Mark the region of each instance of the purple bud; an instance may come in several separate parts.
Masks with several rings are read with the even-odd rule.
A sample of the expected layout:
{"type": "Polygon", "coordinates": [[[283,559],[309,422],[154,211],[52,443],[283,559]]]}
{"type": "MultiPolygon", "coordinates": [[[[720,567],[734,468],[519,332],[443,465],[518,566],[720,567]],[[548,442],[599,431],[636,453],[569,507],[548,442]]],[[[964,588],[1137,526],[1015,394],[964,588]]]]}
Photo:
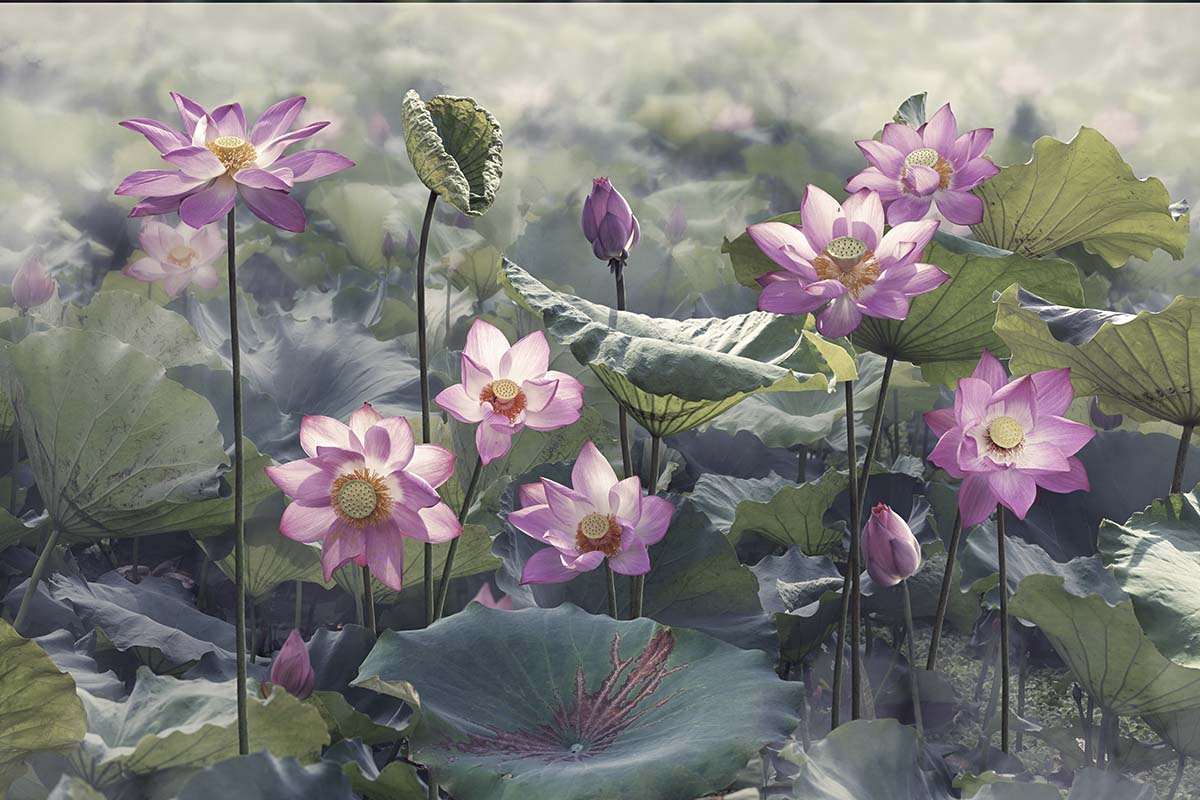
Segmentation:
{"type": "Polygon", "coordinates": [[[11,288],[14,304],[23,311],[27,311],[48,301],[53,297],[57,289],[57,282],[46,270],[37,256],[32,256],[24,262],[14,277],[11,288]]]}
{"type": "Polygon", "coordinates": [[[298,630],[294,629],[289,635],[285,643],[276,656],[271,666],[270,677],[271,682],[282,686],[290,693],[302,700],[308,697],[314,691],[315,677],[305,643],[298,630]]]}
{"type": "Polygon", "coordinates": [[[884,587],[894,586],[916,573],[921,563],[921,553],[920,546],[907,523],[886,504],[880,503],[873,507],[871,517],[862,531],[861,547],[868,573],[874,582],[884,587]]]}
{"type": "Polygon", "coordinates": [[[681,205],[676,204],[669,215],[665,229],[665,233],[668,240],[671,245],[676,245],[683,241],[686,236],[688,228],[688,223],[686,213],[681,205]]]}
{"type": "Polygon", "coordinates": [[[1108,431],[1120,427],[1123,422],[1123,416],[1120,414],[1109,415],[1101,411],[1097,400],[1094,396],[1090,401],[1089,412],[1090,420],[1095,427],[1101,430],[1108,431]]]}
{"type": "Polygon", "coordinates": [[[409,230],[406,237],[405,250],[408,257],[414,259],[417,257],[419,250],[419,242],[413,234],[411,230],[409,230]]]}
{"type": "Polygon", "coordinates": [[[595,256],[605,261],[623,258],[636,247],[640,238],[640,226],[629,205],[622,195],[613,187],[607,178],[595,178],[593,182],[593,189],[585,200],[582,215],[582,228],[585,236],[592,245],[595,256]]]}
{"type": "Polygon", "coordinates": [[[396,251],[396,243],[390,231],[386,231],[382,244],[382,254],[386,261],[390,262],[394,256],[396,251]]]}

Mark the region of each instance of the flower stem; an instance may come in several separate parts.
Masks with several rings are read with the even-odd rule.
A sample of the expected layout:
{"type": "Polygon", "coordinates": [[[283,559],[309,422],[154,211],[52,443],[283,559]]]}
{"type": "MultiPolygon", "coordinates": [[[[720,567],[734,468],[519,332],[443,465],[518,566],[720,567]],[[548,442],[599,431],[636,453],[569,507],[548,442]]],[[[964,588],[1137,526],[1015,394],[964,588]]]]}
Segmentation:
{"type": "Polygon", "coordinates": [[[131,567],[129,581],[135,584],[140,583],[140,538],[134,537],[132,540],[132,552],[131,559],[132,563],[131,567]]]}
{"type": "MultiPolygon", "coordinates": [[[[647,484],[647,495],[657,495],[658,476],[660,472],[661,437],[652,434],[648,477],[647,484]]],[[[642,615],[646,574],[631,577],[631,606],[630,619],[639,619],[642,615]]]]}
{"type": "Polygon", "coordinates": [[[870,433],[864,458],[864,464],[858,480],[857,501],[859,520],[862,518],[867,491],[871,473],[871,469],[882,435],[884,408],[885,401],[890,383],[890,379],[894,364],[894,357],[888,356],[885,362],[884,370],[882,375],[870,433]]]}
{"type": "Polygon", "coordinates": [[[1001,669],[999,677],[1001,681],[1001,706],[1000,710],[1001,742],[1001,751],[1009,753],[1009,641],[1008,596],[1005,543],[1005,511],[1003,505],[997,504],[997,535],[1000,601],[1000,659],[1001,669]]]}
{"type": "Polygon", "coordinates": [[[373,634],[377,634],[377,627],[375,603],[373,594],[371,573],[369,566],[363,565],[362,570],[363,592],[364,618],[365,627],[373,634]]]}
{"type": "Polygon", "coordinates": [[[945,566],[939,599],[931,636],[930,647],[925,670],[932,672],[936,667],[938,647],[940,642],[941,634],[947,612],[957,555],[962,533],[962,521],[960,513],[956,517],[947,552],[947,562],[945,566]]]}
{"type": "Polygon", "coordinates": [[[13,624],[15,630],[20,633],[31,606],[33,597],[36,593],[39,582],[46,569],[52,552],[57,543],[60,531],[54,527],[45,542],[25,590],[13,624]]]}
{"type": "Polygon", "coordinates": [[[920,746],[923,751],[925,741],[918,676],[914,653],[914,645],[915,633],[908,580],[901,581],[904,606],[904,617],[906,628],[906,639],[907,657],[909,664],[909,673],[911,681],[911,692],[915,725],[920,746]]]}
{"type": "Polygon", "coordinates": [[[8,510],[13,516],[17,516],[17,477],[16,472],[20,457],[21,443],[19,426],[14,415],[14,421],[12,430],[11,453],[11,466],[9,476],[8,510]]]}
{"type": "Polygon", "coordinates": [[[238,645],[236,695],[237,701],[239,755],[249,754],[249,741],[247,704],[245,569],[244,468],[243,417],[237,287],[235,263],[235,209],[231,207],[227,219],[227,259],[232,385],[232,398],[234,421],[234,481],[233,494],[234,516],[235,628],[238,645]]]}
{"type": "MultiPolygon", "coordinates": [[[[418,338],[422,424],[422,442],[427,444],[431,441],[428,360],[426,293],[426,262],[429,234],[438,194],[431,190],[424,216],[419,244],[416,281],[416,293],[418,324],[417,330],[418,338]]],[[[425,543],[423,550],[424,569],[425,621],[426,627],[434,621],[436,614],[435,588],[433,581],[433,544],[425,543]]]]}
{"type": "Polygon", "coordinates": [[[1192,435],[1195,427],[1195,423],[1186,423],[1183,428],[1174,468],[1170,494],[1176,494],[1181,492],[1185,468],[1192,435]]]}
{"type": "Polygon", "coordinates": [[[258,629],[256,615],[256,605],[252,597],[248,605],[248,624],[250,631],[249,652],[249,660],[251,664],[255,664],[258,647],[258,629]]]}
{"type": "Polygon", "coordinates": [[[619,619],[619,614],[617,604],[615,581],[614,575],[606,558],[604,564],[604,570],[606,582],[609,614],[614,620],[619,619]]]}
{"type": "Polygon", "coordinates": [[[831,718],[832,727],[836,728],[840,722],[840,700],[844,669],[845,640],[848,617],[852,643],[850,655],[851,661],[851,719],[858,719],[861,711],[861,667],[858,650],[860,640],[861,606],[859,597],[860,501],[857,460],[857,450],[854,423],[854,381],[847,381],[844,388],[846,407],[845,413],[847,437],[848,475],[848,495],[850,499],[850,544],[846,574],[844,579],[837,639],[838,652],[834,662],[833,691],[833,702],[831,718]]]}
{"type": "Polygon", "coordinates": [[[1175,775],[1171,787],[1167,796],[1166,800],[1174,800],[1182,780],[1184,773],[1187,758],[1186,754],[1181,753],[1178,758],[1175,775]]]}
{"type": "MultiPolygon", "coordinates": [[[[443,615],[455,557],[461,536],[451,539],[436,598],[435,621],[443,615]]],[[[465,520],[476,493],[484,465],[481,457],[477,457],[476,461],[458,516],[460,526],[465,520]]]]}
{"type": "Polygon", "coordinates": [[[299,580],[294,580],[294,592],[295,598],[293,627],[298,631],[302,629],[303,607],[303,581],[299,580]]]}
{"type": "MultiPolygon", "coordinates": [[[[633,474],[632,453],[627,412],[624,408],[619,406],[618,411],[619,433],[621,445],[623,472],[623,477],[628,478],[633,474]]],[[[626,262],[624,258],[610,260],[610,268],[615,278],[617,310],[623,312],[626,308],[626,298],[623,272],[626,262]]]]}

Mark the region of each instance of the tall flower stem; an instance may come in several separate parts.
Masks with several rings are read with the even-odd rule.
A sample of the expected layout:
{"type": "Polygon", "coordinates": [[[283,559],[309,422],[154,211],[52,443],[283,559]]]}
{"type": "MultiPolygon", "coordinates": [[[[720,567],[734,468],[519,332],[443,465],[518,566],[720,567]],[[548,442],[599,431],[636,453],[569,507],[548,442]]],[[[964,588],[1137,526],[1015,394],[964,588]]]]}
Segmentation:
{"type": "Polygon", "coordinates": [[[59,537],[59,532],[58,528],[53,528],[46,540],[27,585],[15,618],[13,624],[15,630],[20,633],[31,606],[33,597],[36,593],[40,581],[45,571],[52,553],[59,537]]]}
{"type": "Polygon", "coordinates": [[[302,627],[303,609],[303,581],[299,580],[294,580],[294,621],[293,628],[299,631],[302,627]]]}
{"type": "MultiPolygon", "coordinates": [[[[454,561],[461,535],[450,541],[446,559],[436,597],[435,621],[443,616],[454,561]]],[[[477,457],[475,465],[458,514],[458,520],[461,526],[468,514],[479,484],[484,465],[481,457],[477,457]]]]}
{"type": "Polygon", "coordinates": [[[1186,754],[1180,754],[1177,761],[1175,776],[1167,796],[1166,800],[1174,800],[1177,793],[1183,777],[1187,758],[1186,754]]]}
{"type": "MultiPolygon", "coordinates": [[[[652,434],[649,467],[646,485],[648,495],[657,495],[658,478],[660,471],[661,437],[652,434]]],[[[642,615],[646,574],[631,577],[631,606],[630,619],[639,619],[642,615]]]]}
{"type": "Polygon", "coordinates": [[[1170,493],[1175,494],[1181,492],[1183,479],[1191,438],[1195,427],[1195,423],[1187,423],[1183,427],[1175,463],[1170,493]]]}
{"type": "Polygon", "coordinates": [[[859,592],[859,556],[861,532],[856,439],[854,425],[854,381],[847,381],[844,387],[848,466],[848,493],[850,500],[850,543],[846,575],[843,582],[842,596],[837,635],[837,652],[835,657],[832,692],[831,727],[836,728],[840,723],[840,707],[844,668],[847,619],[850,619],[851,652],[851,719],[859,719],[861,707],[861,669],[858,651],[860,636],[861,610],[859,592]]]}
{"type": "Polygon", "coordinates": [[[947,551],[947,561],[944,571],[937,609],[933,625],[929,651],[926,664],[926,670],[932,672],[936,667],[938,649],[949,601],[957,555],[962,533],[962,523],[961,514],[957,514],[947,551]]]}
{"type": "MultiPolygon", "coordinates": [[[[621,447],[623,471],[623,477],[628,478],[633,474],[631,441],[629,431],[628,415],[623,407],[618,407],[619,432],[621,447]]],[[[609,264],[615,280],[617,311],[626,311],[626,298],[623,272],[626,262],[624,258],[610,260],[609,264]]]]}
{"type": "Polygon", "coordinates": [[[9,476],[8,511],[15,517],[17,513],[17,480],[16,471],[20,458],[21,442],[19,428],[14,415],[11,446],[11,466],[9,476]]]}
{"type": "Polygon", "coordinates": [[[233,499],[234,510],[235,634],[238,643],[236,696],[237,701],[239,755],[249,754],[249,740],[247,710],[246,617],[245,584],[244,459],[242,393],[237,288],[235,261],[235,209],[231,207],[227,219],[227,263],[232,383],[232,400],[234,420],[234,476],[233,499]]]}
{"type": "Polygon", "coordinates": [[[908,580],[901,581],[904,606],[904,617],[906,628],[906,645],[911,683],[911,692],[915,725],[918,737],[918,741],[923,751],[925,741],[917,667],[915,662],[914,647],[915,631],[908,580]]]}
{"type": "Polygon", "coordinates": [[[614,620],[619,618],[619,613],[617,605],[616,591],[614,574],[606,558],[604,564],[604,571],[606,583],[609,614],[614,620]]]}
{"type": "Polygon", "coordinates": [[[373,634],[377,634],[377,626],[375,602],[373,593],[371,573],[369,567],[365,565],[362,568],[364,623],[365,627],[373,634]]]}
{"type": "MultiPolygon", "coordinates": [[[[438,194],[431,190],[424,216],[419,243],[416,282],[416,298],[418,322],[418,346],[422,423],[422,443],[429,444],[431,439],[428,358],[426,295],[426,263],[429,235],[438,194]]],[[[423,550],[425,605],[425,622],[427,627],[436,617],[436,605],[433,575],[433,544],[425,543],[423,550]]]]}
{"type": "Polygon", "coordinates": [[[1005,544],[1005,511],[1003,506],[997,504],[997,537],[1000,604],[1000,662],[1001,668],[999,678],[1001,682],[1000,720],[1001,732],[1001,751],[1009,753],[1009,639],[1008,596],[1005,544]]]}

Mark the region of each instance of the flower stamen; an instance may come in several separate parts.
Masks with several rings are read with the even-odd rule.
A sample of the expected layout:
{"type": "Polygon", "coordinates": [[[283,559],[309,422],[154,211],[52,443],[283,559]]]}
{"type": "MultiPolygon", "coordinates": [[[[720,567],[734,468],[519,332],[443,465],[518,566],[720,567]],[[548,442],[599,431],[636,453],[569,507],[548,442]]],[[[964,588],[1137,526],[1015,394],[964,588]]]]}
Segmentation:
{"type": "Polygon", "coordinates": [[[231,176],[243,168],[253,165],[258,157],[256,151],[251,143],[237,136],[221,136],[207,144],[207,148],[215,155],[231,176]]]}
{"type": "Polygon", "coordinates": [[[177,245],[170,250],[167,257],[167,262],[185,269],[190,269],[193,261],[197,254],[193,249],[185,245],[177,245]]]}
{"type": "Polygon", "coordinates": [[[526,407],[526,397],[518,384],[510,379],[500,379],[487,384],[480,393],[480,403],[490,403],[495,413],[501,414],[507,417],[511,423],[515,423],[516,419],[526,407]]]}
{"type": "Polygon", "coordinates": [[[606,557],[613,557],[620,551],[621,539],[621,528],[614,515],[591,512],[584,516],[577,527],[576,542],[578,549],[582,552],[590,552],[599,551],[604,553],[606,557]]]}
{"type": "Polygon", "coordinates": [[[389,514],[393,503],[391,493],[382,476],[366,468],[361,468],[336,478],[331,487],[331,505],[342,520],[358,527],[366,527],[378,524],[389,514]]]}
{"type": "Polygon", "coordinates": [[[987,435],[991,444],[1002,451],[1012,451],[1022,444],[1025,432],[1021,424],[1011,416],[999,416],[992,421],[988,428],[987,435]]]}

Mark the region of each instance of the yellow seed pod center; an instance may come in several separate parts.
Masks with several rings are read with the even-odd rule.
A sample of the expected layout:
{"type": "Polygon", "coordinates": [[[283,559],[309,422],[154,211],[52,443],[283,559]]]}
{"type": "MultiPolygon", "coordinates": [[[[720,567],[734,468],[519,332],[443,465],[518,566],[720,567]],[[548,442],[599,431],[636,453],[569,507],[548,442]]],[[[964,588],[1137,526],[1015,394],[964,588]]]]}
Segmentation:
{"type": "Polygon", "coordinates": [[[579,532],[588,539],[595,540],[601,539],[609,533],[610,523],[608,516],[593,512],[586,515],[579,524],[579,532]]]}
{"type": "Polygon", "coordinates": [[[924,147],[915,150],[908,154],[904,159],[904,163],[909,166],[917,166],[934,167],[938,160],[939,156],[936,150],[932,148],[924,147]]]}
{"type": "Polygon", "coordinates": [[[168,254],[168,261],[182,267],[189,267],[195,255],[194,251],[189,247],[185,245],[177,245],[170,250],[168,254]]]}
{"type": "Polygon", "coordinates": [[[1018,421],[1009,416],[1000,416],[992,421],[988,430],[988,437],[995,446],[1005,450],[1009,450],[1015,448],[1023,441],[1024,429],[1018,421]]]}
{"type": "Polygon", "coordinates": [[[501,401],[510,402],[517,398],[521,388],[514,381],[507,379],[500,379],[492,383],[492,392],[496,399],[501,401]]]}
{"type": "Polygon", "coordinates": [[[355,479],[345,482],[338,492],[337,501],[339,508],[345,516],[351,519],[364,519],[368,517],[375,511],[378,501],[377,493],[369,481],[355,479]]]}
{"type": "Polygon", "coordinates": [[[830,256],[839,261],[857,261],[865,255],[867,249],[865,243],[855,237],[843,236],[831,240],[825,250],[830,256]]]}

